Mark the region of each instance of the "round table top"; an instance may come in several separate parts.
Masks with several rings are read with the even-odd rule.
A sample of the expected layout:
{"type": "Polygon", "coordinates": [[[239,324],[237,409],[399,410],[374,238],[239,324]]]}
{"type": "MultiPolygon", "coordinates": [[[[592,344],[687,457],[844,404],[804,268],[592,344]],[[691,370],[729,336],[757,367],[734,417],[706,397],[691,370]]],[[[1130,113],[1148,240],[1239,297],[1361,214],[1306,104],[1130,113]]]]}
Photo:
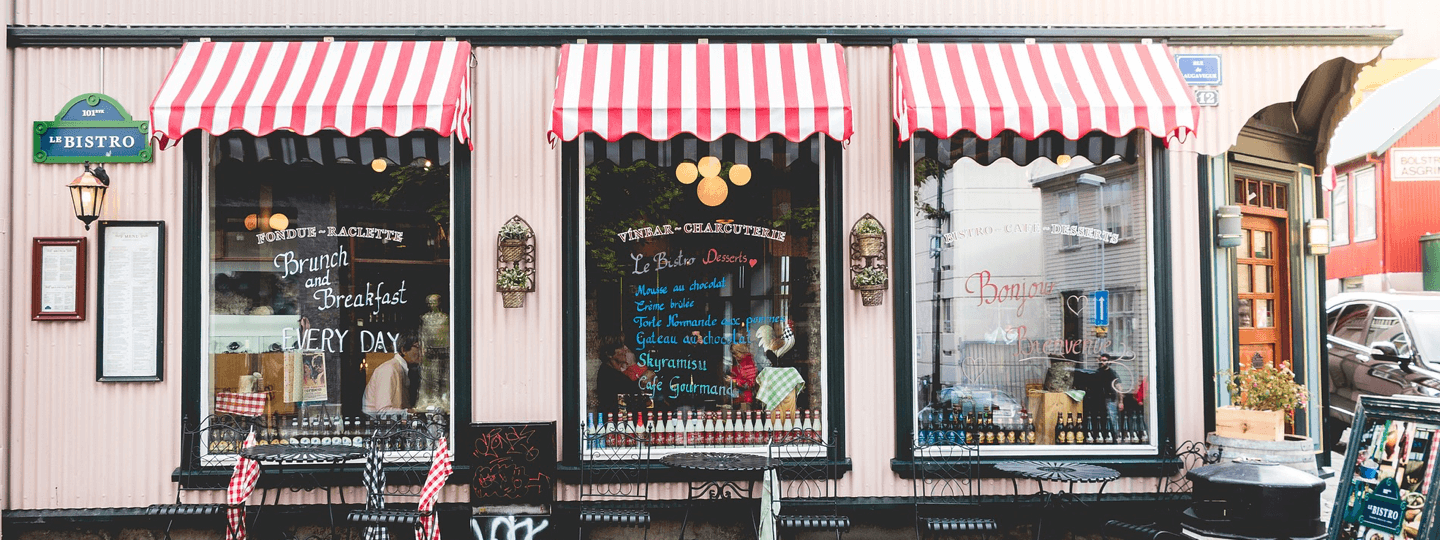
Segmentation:
{"type": "Polygon", "coordinates": [[[1114,480],[1120,476],[1119,472],[1110,468],[1097,465],[1077,463],[1048,461],[1014,461],[995,464],[996,469],[1028,478],[1042,480],[1088,483],[1107,482],[1114,480]]]}
{"type": "Polygon", "coordinates": [[[661,462],[668,466],[696,470],[719,471],[761,471],[773,468],[779,463],[764,456],[741,453],[713,452],[686,452],[667,455],[661,458],[661,462]]]}
{"type": "Polygon", "coordinates": [[[262,462],[279,463],[329,463],[345,461],[361,458],[365,455],[365,449],[360,447],[345,445],[302,445],[280,444],[262,444],[245,448],[240,452],[242,456],[262,462]]]}

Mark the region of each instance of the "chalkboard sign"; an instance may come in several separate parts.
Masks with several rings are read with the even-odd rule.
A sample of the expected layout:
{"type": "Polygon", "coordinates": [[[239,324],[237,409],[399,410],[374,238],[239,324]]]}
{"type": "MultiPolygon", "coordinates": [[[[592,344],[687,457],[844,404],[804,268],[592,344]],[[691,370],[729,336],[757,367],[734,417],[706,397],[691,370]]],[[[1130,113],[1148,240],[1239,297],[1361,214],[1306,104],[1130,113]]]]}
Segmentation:
{"type": "Polygon", "coordinates": [[[165,231],[163,221],[100,221],[98,293],[97,381],[157,381],[162,379],[164,296],[165,231]]]}
{"type": "Polygon", "coordinates": [[[556,455],[555,422],[535,423],[471,424],[471,455],[474,464],[470,498],[472,506],[527,504],[549,504],[553,499],[553,480],[556,468],[556,455]]]}
{"type": "Polygon", "coordinates": [[[1403,396],[1365,396],[1361,399],[1354,421],[1329,528],[1330,540],[1412,540],[1431,537],[1440,496],[1434,480],[1436,464],[1440,458],[1440,400],[1403,396]]]}

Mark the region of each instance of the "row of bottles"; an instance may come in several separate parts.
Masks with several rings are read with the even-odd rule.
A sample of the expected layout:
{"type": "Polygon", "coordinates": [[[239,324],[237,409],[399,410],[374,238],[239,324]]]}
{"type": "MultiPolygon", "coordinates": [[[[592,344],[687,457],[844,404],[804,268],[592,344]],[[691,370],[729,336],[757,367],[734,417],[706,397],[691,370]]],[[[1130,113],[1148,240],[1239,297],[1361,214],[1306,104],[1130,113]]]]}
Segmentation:
{"type": "Polygon", "coordinates": [[[635,439],[620,434],[631,433],[648,441],[652,447],[684,447],[749,445],[768,444],[773,438],[800,437],[813,440],[822,440],[825,429],[818,410],[792,411],[702,411],[619,413],[591,413],[584,427],[591,448],[632,445],[635,439]]]}
{"type": "Polygon", "coordinates": [[[947,441],[972,445],[1017,444],[1036,444],[1035,427],[1027,411],[1022,410],[1018,417],[997,420],[992,411],[965,414],[951,410],[924,411],[919,420],[919,442],[926,444],[934,444],[947,441]]]}
{"type": "MultiPolygon", "coordinates": [[[[272,414],[269,421],[263,425],[257,424],[257,444],[324,445],[340,445],[364,447],[369,436],[375,433],[389,433],[408,428],[419,431],[423,428],[420,417],[393,416],[357,416],[353,417],[327,416],[301,418],[297,417],[282,418],[272,414]]],[[[234,453],[242,447],[245,435],[233,430],[211,430],[208,446],[210,453],[234,453]]],[[[418,436],[388,438],[382,442],[383,450],[394,451],[417,450],[433,450],[434,438],[418,436]]],[[[438,425],[448,425],[442,417],[438,425]]]]}
{"type": "Polygon", "coordinates": [[[1148,430],[1145,420],[1139,413],[1125,413],[1119,416],[1118,422],[1111,422],[1106,415],[1085,415],[1069,413],[1059,417],[1055,427],[1055,444],[1149,444],[1148,430]]]}

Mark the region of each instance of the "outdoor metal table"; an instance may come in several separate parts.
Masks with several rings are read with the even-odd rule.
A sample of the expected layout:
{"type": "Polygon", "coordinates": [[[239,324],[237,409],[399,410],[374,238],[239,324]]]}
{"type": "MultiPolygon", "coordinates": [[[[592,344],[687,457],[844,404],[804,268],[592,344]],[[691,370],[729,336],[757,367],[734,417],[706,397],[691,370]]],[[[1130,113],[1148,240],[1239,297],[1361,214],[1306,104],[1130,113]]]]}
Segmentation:
{"type": "MultiPolygon", "coordinates": [[[[762,479],[764,472],[773,469],[779,465],[779,461],[763,456],[751,454],[719,452],[685,452],[667,455],[661,458],[661,462],[669,467],[718,473],[734,472],[745,473],[754,473],[754,478],[747,477],[743,480],[737,480],[732,477],[722,478],[706,478],[693,480],[688,483],[688,499],[726,499],[753,498],[756,480],[762,479]]],[[[687,506],[679,536],[684,539],[684,532],[687,526],[690,508],[687,506]]],[[[752,521],[758,538],[758,526],[752,514],[752,521]]]]}
{"type": "MultiPolygon", "coordinates": [[[[1119,471],[1103,466],[1079,463],[1046,461],[1014,461],[995,464],[996,469],[1012,474],[1012,483],[1018,496],[1018,476],[1036,480],[1038,488],[1036,494],[1045,498],[1045,511],[1057,511],[1072,503],[1084,506],[1084,501],[1075,496],[1074,487],[1075,483],[1101,483],[1100,489],[1096,494],[1102,493],[1106,485],[1120,476],[1119,471]],[[1043,485],[1046,480],[1070,483],[1067,491],[1048,492],[1043,485]]],[[[1042,538],[1043,526],[1045,516],[1042,512],[1035,536],[1036,540],[1042,538]]]]}
{"type": "MultiPolygon", "coordinates": [[[[331,466],[324,472],[333,473],[337,466],[346,462],[365,457],[365,448],[346,445],[312,445],[262,444],[241,449],[241,455],[261,463],[263,468],[266,464],[275,465],[279,474],[286,474],[285,467],[293,465],[312,465],[327,464],[331,466]]],[[[326,507],[330,522],[332,540],[335,536],[336,526],[331,486],[317,478],[315,469],[290,470],[290,475],[296,482],[286,485],[286,481],[276,485],[275,504],[279,503],[279,490],[288,489],[293,492],[324,489],[326,494],[326,507]]],[[[261,507],[263,507],[267,497],[262,489],[261,507]]],[[[343,490],[340,491],[340,504],[345,504],[343,490]]],[[[259,516],[257,511],[256,522],[259,516]]]]}

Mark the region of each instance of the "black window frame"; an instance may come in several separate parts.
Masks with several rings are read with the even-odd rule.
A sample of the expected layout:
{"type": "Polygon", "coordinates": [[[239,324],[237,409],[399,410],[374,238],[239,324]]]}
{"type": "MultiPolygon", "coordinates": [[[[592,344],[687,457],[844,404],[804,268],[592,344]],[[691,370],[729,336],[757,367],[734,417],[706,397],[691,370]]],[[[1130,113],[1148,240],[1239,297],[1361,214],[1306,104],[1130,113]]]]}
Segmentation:
{"type": "MultiPolygon", "coordinates": [[[[1154,302],[1154,358],[1172,360],[1155,362],[1156,378],[1148,392],[1155,400],[1156,432],[1151,436],[1157,447],[1155,454],[1127,456],[1080,456],[1065,454],[1032,454],[1019,459],[1036,460],[1061,459],[1070,462],[1104,465],[1120,471],[1123,476],[1152,477],[1173,474],[1177,469],[1176,460],[1163,457],[1172,454],[1175,447],[1175,403],[1155,396],[1173,395],[1174,381],[1173,299],[1169,291],[1173,290],[1171,232],[1169,222],[1174,212],[1170,206],[1169,155],[1160,138],[1149,137],[1151,148],[1148,163],[1154,183],[1150,186],[1151,210],[1153,215],[1154,261],[1152,290],[1156,291],[1154,302]]],[[[904,478],[910,478],[916,461],[912,453],[913,435],[910,431],[916,416],[913,387],[913,340],[896,339],[894,351],[895,369],[895,413],[894,456],[890,468],[904,478]]],[[[912,196],[912,139],[898,145],[892,156],[893,246],[911,246],[914,215],[912,196]]],[[[913,256],[905,249],[897,249],[892,267],[893,317],[896,336],[913,335],[912,305],[913,299],[913,256]]],[[[999,462],[1016,460],[1016,456],[986,456],[982,454],[978,476],[992,478],[1013,476],[993,467],[999,462]]]]}
{"type": "MultiPolygon", "coordinates": [[[[202,248],[201,240],[206,234],[204,186],[210,168],[203,151],[211,136],[197,130],[186,134],[182,140],[182,234],[181,421],[198,422],[205,414],[200,392],[202,365],[208,358],[202,352],[202,326],[208,309],[202,303],[202,289],[210,283],[206,277],[208,255],[202,248]]],[[[473,250],[471,188],[471,152],[466,144],[453,143],[451,158],[453,169],[451,181],[453,299],[472,298],[472,260],[473,250]]],[[[452,305],[451,324],[456,334],[451,344],[452,386],[450,428],[457,445],[467,431],[471,420],[471,341],[468,335],[472,320],[472,302],[456,300],[452,305]]],[[[320,465],[287,467],[277,474],[315,476],[317,481],[336,486],[360,485],[362,463],[337,467],[323,466],[327,473],[317,474],[320,465]]],[[[181,462],[171,477],[186,485],[192,480],[218,475],[230,476],[230,468],[202,468],[193,463],[181,462]]],[[[471,465],[465,452],[457,451],[448,484],[469,483],[471,465]]],[[[417,463],[413,465],[397,465],[396,469],[427,469],[431,464],[417,463]]],[[[182,436],[179,441],[182,457],[193,454],[182,436]]]]}
{"type": "MultiPolygon", "coordinates": [[[[580,165],[583,160],[581,138],[561,143],[561,246],[560,267],[562,275],[562,396],[561,458],[557,466],[557,475],[566,482],[580,482],[580,434],[582,401],[580,389],[584,375],[584,344],[581,338],[585,305],[580,293],[580,281],[583,277],[584,262],[581,256],[583,237],[579,232],[583,215],[578,211],[582,188],[580,165]]],[[[813,460],[842,475],[852,469],[846,447],[844,374],[845,294],[849,291],[842,250],[848,226],[843,223],[843,144],[820,134],[824,145],[822,158],[825,166],[820,188],[823,194],[822,215],[826,216],[824,235],[825,318],[828,324],[825,341],[826,385],[825,411],[828,425],[836,434],[834,446],[826,458],[813,460]]],[[[651,481],[672,481],[692,478],[699,473],[669,468],[654,459],[651,467],[651,481]]]]}

